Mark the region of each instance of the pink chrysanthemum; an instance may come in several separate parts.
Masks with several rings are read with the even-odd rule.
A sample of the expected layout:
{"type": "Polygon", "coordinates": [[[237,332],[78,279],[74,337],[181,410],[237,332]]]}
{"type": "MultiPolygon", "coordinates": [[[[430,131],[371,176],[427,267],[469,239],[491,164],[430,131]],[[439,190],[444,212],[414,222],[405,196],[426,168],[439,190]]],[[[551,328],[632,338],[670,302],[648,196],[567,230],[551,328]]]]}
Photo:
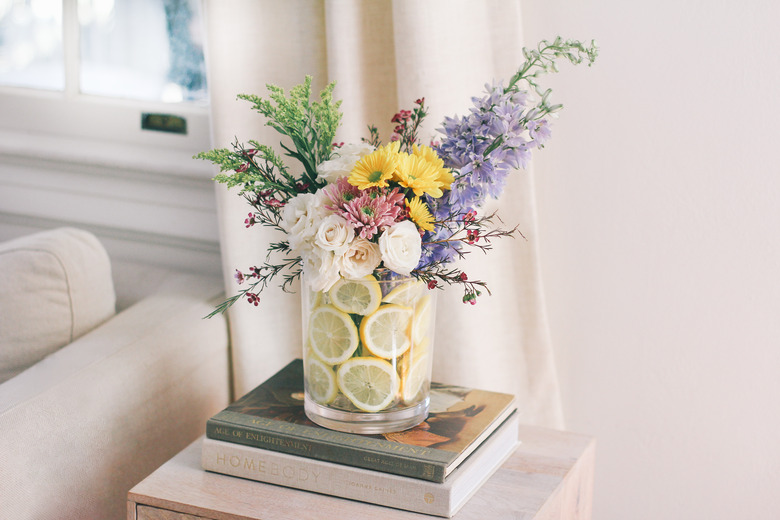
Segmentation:
{"type": "Polygon", "coordinates": [[[324,207],[329,210],[334,212],[341,213],[345,205],[357,198],[360,194],[360,190],[355,186],[351,185],[348,181],[347,177],[342,177],[332,184],[324,188],[326,195],[331,202],[324,205],[324,207]]]}
{"type": "Polygon", "coordinates": [[[358,197],[343,205],[342,210],[337,212],[342,216],[354,227],[356,232],[364,239],[370,239],[378,232],[396,222],[397,217],[403,208],[404,195],[396,188],[385,194],[372,190],[365,190],[358,197]]]}

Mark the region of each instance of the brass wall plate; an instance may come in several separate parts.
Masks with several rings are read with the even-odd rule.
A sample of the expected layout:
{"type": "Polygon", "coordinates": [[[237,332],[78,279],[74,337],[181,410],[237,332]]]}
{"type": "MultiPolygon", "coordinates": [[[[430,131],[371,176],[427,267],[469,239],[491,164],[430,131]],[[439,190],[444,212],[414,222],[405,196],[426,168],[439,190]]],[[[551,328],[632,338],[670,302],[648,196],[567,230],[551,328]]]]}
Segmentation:
{"type": "Polygon", "coordinates": [[[142,113],[141,129],[148,130],[187,135],[187,123],[185,118],[171,114],[151,113],[142,113]]]}

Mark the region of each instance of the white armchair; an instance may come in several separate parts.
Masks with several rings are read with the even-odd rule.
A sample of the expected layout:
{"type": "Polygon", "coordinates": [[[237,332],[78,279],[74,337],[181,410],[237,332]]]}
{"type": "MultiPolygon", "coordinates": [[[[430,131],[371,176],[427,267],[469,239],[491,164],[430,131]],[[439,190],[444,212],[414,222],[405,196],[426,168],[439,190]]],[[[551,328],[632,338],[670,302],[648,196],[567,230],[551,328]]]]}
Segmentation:
{"type": "Polygon", "coordinates": [[[114,280],[105,276],[108,258],[95,238],[81,230],[59,229],[0,244],[0,363],[22,372],[15,374],[0,367],[0,376],[11,377],[0,384],[0,518],[29,519],[117,519],[125,517],[127,490],[204,432],[206,419],[229,402],[228,335],[224,317],[203,320],[223,291],[221,280],[125,264],[115,266],[116,296],[121,312],[105,311],[106,301],[114,307],[114,280]],[[74,338],[46,350],[24,345],[25,334],[41,341],[58,337],[57,327],[69,327],[74,338]],[[34,297],[33,323],[25,322],[24,303],[34,297]],[[19,358],[28,358],[43,357],[27,368],[18,366],[19,358]],[[87,326],[89,312],[95,314],[95,326],[87,326]],[[23,290],[18,289],[20,279],[26,279],[23,290]],[[64,280],[52,282],[59,274],[64,280]]]}

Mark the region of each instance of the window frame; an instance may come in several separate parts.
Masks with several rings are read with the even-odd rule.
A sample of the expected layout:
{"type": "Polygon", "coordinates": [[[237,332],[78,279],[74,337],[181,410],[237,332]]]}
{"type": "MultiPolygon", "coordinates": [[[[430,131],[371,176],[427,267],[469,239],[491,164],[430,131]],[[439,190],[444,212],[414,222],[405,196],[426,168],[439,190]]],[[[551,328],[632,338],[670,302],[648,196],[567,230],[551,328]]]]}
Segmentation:
{"type": "Polygon", "coordinates": [[[117,164],[125,168],[207,179],[214,173],[200,161],[191,161],[192,154],[210,148],[210,112],[208,106],[192,102],[169,103],[106,97],[84,94],[79,91],[79,25],[76,0],[63,0],[63,47],[65,70],[65,86],[63,91],[0,85],[0,154],[21,156],[33,161],[48,150],[77,163],[110,167],[117,164]],[[145,113],[171,114],[185,118],[187,122],[187,134],[177,134],[140,128],[142,117],[145,113]]]}

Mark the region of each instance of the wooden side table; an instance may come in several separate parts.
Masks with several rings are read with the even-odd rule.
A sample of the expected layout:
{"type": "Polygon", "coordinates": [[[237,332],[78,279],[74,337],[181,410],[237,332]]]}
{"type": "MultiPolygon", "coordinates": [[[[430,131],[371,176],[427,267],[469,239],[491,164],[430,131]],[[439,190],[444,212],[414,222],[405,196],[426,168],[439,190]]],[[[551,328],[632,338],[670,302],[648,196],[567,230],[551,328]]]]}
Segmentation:
{"type": "MultiPolygon", "coordinates": [[[[307,520],[350,519],[417,520],[438,518],[424,515],[206,472],[200,468],[200,439],[181,452],[128,492],[128,520],[307,520]]],[[[468,502],[454,518],[458,520],[554,520],[587,520],[591,518],[595,448],[594,438],[577,434],[525,426],[520,429],[521,444],[515,453],[468,502]]]]}

